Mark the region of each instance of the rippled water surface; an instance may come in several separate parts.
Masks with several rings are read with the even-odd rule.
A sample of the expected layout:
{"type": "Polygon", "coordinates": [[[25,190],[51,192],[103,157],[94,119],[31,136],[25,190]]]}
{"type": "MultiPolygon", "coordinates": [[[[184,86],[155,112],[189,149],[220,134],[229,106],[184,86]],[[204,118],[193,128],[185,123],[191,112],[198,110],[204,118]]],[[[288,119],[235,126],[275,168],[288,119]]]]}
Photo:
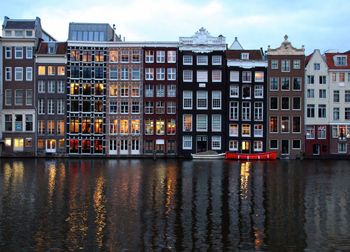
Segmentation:
{"type": "Polygon", "coordinates": [[[154,160],[61,160],[1,159],[0,164],[0,251],[75,251],[79,250],[92,251],[140,251],[181,251],[185,250],[206,251],[253,251],[350,251],[350,161],[285,161],[263,162],[154,160]]]}

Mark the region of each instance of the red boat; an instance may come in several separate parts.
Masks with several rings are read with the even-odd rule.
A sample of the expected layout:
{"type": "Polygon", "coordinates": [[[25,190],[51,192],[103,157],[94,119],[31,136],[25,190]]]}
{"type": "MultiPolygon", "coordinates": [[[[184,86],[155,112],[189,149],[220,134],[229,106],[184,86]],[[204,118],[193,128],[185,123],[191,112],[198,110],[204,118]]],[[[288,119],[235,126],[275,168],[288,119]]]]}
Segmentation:
{"type": "Polygon", "coordinates": [[[225,158],[227,159],[244,160],[275,160],[277,157],[277,152],[273,151],[271,152],[253,153],[245,153],[247,154],[242,153],[226,152],[225,158]]]}

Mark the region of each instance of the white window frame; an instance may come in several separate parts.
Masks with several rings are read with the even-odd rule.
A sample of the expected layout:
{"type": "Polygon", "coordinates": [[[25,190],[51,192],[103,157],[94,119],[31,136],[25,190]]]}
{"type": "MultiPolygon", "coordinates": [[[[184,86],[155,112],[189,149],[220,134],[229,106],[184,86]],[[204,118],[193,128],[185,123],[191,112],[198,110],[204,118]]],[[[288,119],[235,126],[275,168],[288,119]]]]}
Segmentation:
{"type": "Polygon", "coordinates": [[[221,114],[212,114],[212,132],[221,132],[222,118],[221,114]]]}
{"type": "Polygon", "coordinates": [[[23,59],[23,47],[17,47],[16,45],[15,50],[15,59],[23,59]],[[21,55],[22,56],[17,56],[17,53],[20,53],[21,55]]]}
{"type": "Polygon", "coordinates": [[[183,55],[183,65],[193,65],[193,56],[191,55],[183,55]]]}
{"type": "Polygon", "coordinates": [[[26,67],[26,81],[32,81],[33,79],[33,74],[32,67],[26,67]]]}
{"type": "Polygon", "coordinates": [[[220,70],[212,70],[212,82],[221,82],[222,80],[222,71],[220,70]]]}
{"type": "Polygon", "coordinates": [[[212,65],[222,65],[222,56],[220,55],[213,55],[212,58],[212,65]]]}
{"type": "Polygon", "coordinates": [[[193,139],[192,141],[192,136],[189,136],[185,135],[184,137],[183,135],[182,142],[183,142],[182,146],[183,150],[192,150],[192,145],[193,139]],[[187,143],[190,145],[185,145],[185,143],[187,143]]]}
{"type": "Polygon", "coordinates": [[[212,136],[211,142],[212,146],[212,150],[221,150],[222,143],[221,142],[221,136],[212,136]],[[218,143],[218,145],[214,144],[217,143],[218,143]]]}
{"type": "Polygon", "coordinates": [[[238,71],[230,71],[230,81],[233,82],[239,82],[240,74],[240,72],[238,71]]]}
{"type": "Polygon", "coordinates": [[[222,96],[221,91],[212,91],[212,109],[215,110],[221,110],[222,106],[221,103],[222,105],[222,96]],[[219,102],[219,106],[216,106],[216,102],[214,101],[218,100],[219,102]]]}
{"type": "Polygon", "coordinates": [[[192,82],[193,80],[193,71],[191,70],[183,70],[183,82],[192,82]]]}
{"type": "Polygon", "coordinates": [[[23,81],[23,67],[15,67],[15,81],[23,81]],[[21,76],[21,78],[17,78],[17,74],[20,74],[21,76]]]}
{"type": "Polygon", "coordinates": [[[196,60],[197,65],[208,65],[208,55],[197,55],[196,60]]]}

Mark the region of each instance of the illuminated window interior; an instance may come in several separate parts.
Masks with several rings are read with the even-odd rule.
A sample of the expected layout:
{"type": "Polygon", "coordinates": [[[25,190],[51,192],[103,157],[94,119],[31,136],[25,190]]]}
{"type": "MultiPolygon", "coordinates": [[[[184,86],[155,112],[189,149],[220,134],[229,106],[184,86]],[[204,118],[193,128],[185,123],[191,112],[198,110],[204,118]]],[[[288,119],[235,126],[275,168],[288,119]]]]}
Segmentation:
{"type": "Polygon", "coordinates": [[[38,75],[45,75],[46,73],[46,67],[44,66],[39,66],[38,69],[38,75]]]}
{"type": "Polygon", "coordinates": [[[79,84],[77,83],[71,83],[70,86],[70,94],[73,95],[78,95],[79,93],[79,84]]]}
{"type": "Polygon", "coordinates": [[[96,101],[95,104],[95,112],[103,112],[103,102],[101,101],[96,101]]]}
{"type": "Polygon", "coordinates": [[[12,139],[10,138],[5,138],[5,146],[7,147],[11,147],[12,143],[12,139]]]}
{"type": "Polygon", "coordinates": [[[94,152],[97,153],[102,153],[103,149],[102,140],[95,140],[94,143],[94,152]]]}
{"type": "Polygon", "coordinates": [[[86,139],[85,139],[83,140],[82,141],[82,153],[90,153],[90,149],[91,141],[86,139]]]}
{"type": "Polygon", "coordinates": [[[78,148],[79,142],[77,139],[71,139],[69,142],[69,147],[70,153],[76,153],[78,152],[78,148]]]}
{"type": "Polygon", "coordinates": [[[250,125],[248,124],[243,124],[242,127],[242,136],[250,136],[250,125]]]}
{"type": "Polygon", "coordinates": [[[176,124],[175,119],[172,119],[168,121],[167,124],[167,134],[170,135],[175,135],[176,131],[176,124]]]}
{"type": "Polygon", "coordinates": [[[60,149],[64,149],[65,147],[65,140],[63,139],[59,139],[59,147],[60,149]]]}
{"type": "Polygon", "coordinates": [[[111,121],[110,122],[110,133],[113,134],[117,134],[118,132],[117,133],[118,120],[116,119],[111,121]]]}
{"type": "Polygon", "coordinates": [[[14,151],[23,151],[24,147],[24,139],[22,138],[14,138],[14,148],[13,146],[14,151]]]}
{"type": "Polygon", "coordinates": [[[110,94],[108,95],[113,96],[118,96],[118,86],[114,84],[110,85],[110,94]]]}
{"type": "Polygon", "coordinates": [[[159,135],[164,135],[165,133],[165,121],[162,119],[157,119],[156,124],[156,134],[159,135]]]}
{"type": "Polygon", "coordinates": [[[38,139],[37,141],[37,145],[38,149],[44,149],[44,140],[42,139],[38,139]]]}
{"type": "Polygon", "coordinates": [[[135,134],[139,134],[140,132],[140,120],[132,120],[131,123],[132,133],[135,134]]]}
{"type": "Polygon", "coordinates": [[[109,61],[112,62],[118,62],[118,51],[110,51],[109,54],[109,61]]]}
{"type": "Polygon", "coordinates": [[[123,134],[127,134],[129,133],[128,124],[128,120],[120,120],[120,133],[123,134]]]}
{"type": "Polygon", "coordinates": [[[250,142],[248,141],[242,141],[242,151],[249,151],[250,149],[250,142]]]}
{"type": "Polygon", "coordinates": [[[79,133],[79,120],[77,119],[73,119],[75,118],[71,119],[70,126],[70,133],[79,133]]]}
{"type": "Polygon", "coordinates": [[[103,84],[99,83],[101,84],[95,84],[95,95],[103,95],[103,84]]]}
{"type": "Polygon", "coordinates": [[[91,84],[83,84],[83,95],[91,95],[91,84]]]}
{"type": "Polygon", "coordinates": [[[79,50],[71,50],[70,57],[71,55],[71,61],[79,61],[80,59],[80,54],[79,50]]]}
{"type": "Polygon", "coordinates": [[[91,131],[91,119],[89,118],[83,118],[82,121],[82,133],[90,133],[91,131]]]}
{"type": "Polygon", "coordinates": [[[57,75],[62,75],[60,76],[65,75],[65,67],[63,66],[58,66],[57,69],[57,75]]]}
{"type": "Polygon", "coordinates": [[[95,119],[94,126],[94,132],[100,134],[104,133],[103,132],[103,120],[101,119],[95,119]]]}
{"type": "Polygon", "coordinates": [[[148,135],[153,135],[154,129],[154,124],[153,120],[149,119],[148,119],[146,120],[145,121],[145,134],[148,135]]]}
{"type": "Polygon", "coordinates": [[[48,75],[55,75],[55,66],[48,66],[48,75]]]}

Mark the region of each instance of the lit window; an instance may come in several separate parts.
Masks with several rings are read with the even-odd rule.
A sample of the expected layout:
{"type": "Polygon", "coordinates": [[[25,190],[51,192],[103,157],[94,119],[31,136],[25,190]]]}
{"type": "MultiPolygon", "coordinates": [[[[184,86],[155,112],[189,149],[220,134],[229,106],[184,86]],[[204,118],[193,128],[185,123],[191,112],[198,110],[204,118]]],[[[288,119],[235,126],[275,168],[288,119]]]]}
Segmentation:
{"type": "Polygon", "coordinates": [[[263,82],[264,80],[264,72],[255,72],[255,82],[263,82]]]}
{"type": "Polygon", "coordinates": [[[44,66],[39,66],[38,69],[38,75],[46,75],[46,67],[44,66]]]}

